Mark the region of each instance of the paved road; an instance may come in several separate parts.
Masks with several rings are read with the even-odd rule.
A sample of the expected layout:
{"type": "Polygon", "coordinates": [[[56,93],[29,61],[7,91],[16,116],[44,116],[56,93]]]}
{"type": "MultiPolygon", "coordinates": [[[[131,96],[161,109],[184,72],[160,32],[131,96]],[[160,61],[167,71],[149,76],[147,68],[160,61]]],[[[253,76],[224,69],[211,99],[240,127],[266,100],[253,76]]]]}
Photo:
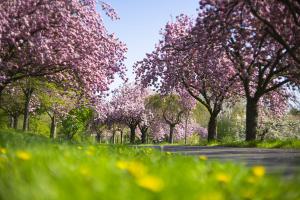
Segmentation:
{"type": "Polygon", "coordinates": [[[259,165],[264,165],[267,169],[267,173],[283,173],[288,176],[295,174],[296,172],[300,172],[300,150],[288,149],[271,149],[249,148],[221,147],[212,147],[190,146],[151,146],[152,148],[159,149],[162,151],[194,156],[205,155],[211,160],[227,161],[231,161],[239,163],[243,163],[248,166],[259,165]]]}

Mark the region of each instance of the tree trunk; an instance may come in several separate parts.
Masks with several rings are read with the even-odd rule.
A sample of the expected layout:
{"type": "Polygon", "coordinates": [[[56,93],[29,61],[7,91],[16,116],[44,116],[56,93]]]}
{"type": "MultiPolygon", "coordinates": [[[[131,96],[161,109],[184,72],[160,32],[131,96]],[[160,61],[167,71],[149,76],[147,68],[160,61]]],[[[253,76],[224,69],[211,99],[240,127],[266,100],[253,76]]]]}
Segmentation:
{"type": "Polygon", "coordinates": [[[14,115],[16,116],[13,116],[14,120],[13,128],[16,129],[18,129],[18,120],[19,116],[18,115],[14,115]]]}
{"type": "Polygon", "coordinates": [[[120,133],[120,143],[123,144],[123,130],[121,130],[120,133]]]}
{"type": "Polygon", "coordinates": [[[185,124],[185,131],[184,140],[186,146],[187,143],[187,127],[188,121],[188,117],[186,117],[185,124]]]}
{"type": "Polygon", "coordinates": [[[135,132],[136,126],[131,126],[130,129],[130,144],[134,144],[135,142],[135,132]]]}
{"type": "Polygon", "coordinates": [[[113,130],[113,133],[111,139],[111,143],[114,144],[115,144],[115,130],[113,130]]]}
{"type": "Polygon", "coordinates": [[[147,128],[142,128],[141,131],[141,135],[142,133],[141,138],[142,144],[146,144],[147,130],[147,128]]]}
{"type": "Polygon", "coordinates": [[[174,134],[175,125],[172,124],[168,126],[170,126],[170,129],[168,141],[170,144],[173,144],[173,132],[174,134]]]}
{"type": "Polygon", "coordinates": [[[96,132],[96,142],[99,143],[101,142],[101,134],[98,132],[96,132]]]}
{"type": "Polygon", "coordinates": [[[2,103],[1,100],[2,102],[2,93],[5,87],[6,86],[1,85],[3,86],[0,85],[0,107],[2,103]]]}
{"type": "Polygon", "coordinates": [[[208,125],[208,142],[215,140],[216,140],[216,136],[217,134],[216,130],[217,124],[217,115],[213,114],[211,114],[208,125]]]}
{"type": "Polygon", "coordinates": [[[50,138],[54,139],[56,136],[56,117],[54,116],[52,117],[51,118],[51,125],[50,134],[50,138]]]}
{"type": "Polygon", "coordinates": [[[14,126],[14,117],[10,115],[9,118],[10,124],[10,128],[12,128],[13,130],[14,126]]]}
{"type": "Polygon", "coordinates": [[[29,114],[30,114],[29,110],[31,97],[32,97],[33,89],[29,88],[30,89],[26,89],[24,92],[25,97],[24,112],[23,129],[23,131],[28,131],[29,127],[29,114]]]}
{"type": "Polygon", "coordinates": [[[258,122],[258,101],[251,99],[247,99],[246,114],[246,141],[252,141],[256,139],[257,130],[258,122]]]}

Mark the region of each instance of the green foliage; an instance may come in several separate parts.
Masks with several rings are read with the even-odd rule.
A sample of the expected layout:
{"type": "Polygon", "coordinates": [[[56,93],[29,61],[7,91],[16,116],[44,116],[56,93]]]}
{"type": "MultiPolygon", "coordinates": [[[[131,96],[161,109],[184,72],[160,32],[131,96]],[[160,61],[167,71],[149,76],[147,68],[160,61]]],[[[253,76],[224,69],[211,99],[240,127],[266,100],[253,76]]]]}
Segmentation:
{"type": "Polygon", "coordinates": [[[183,156],[169,153],[165,153],[145,148],[131,148],[119,146],[112,146],[100,145],[94,146],[53,142],[45,137],[31,134],[6,131],[0,131],[0,145],[2,149],[0,155],[0,199],[19,200],[38,200],[42,199],[55,200],[97,199],[136,200],[144,200],[165,199],[180,200],[184,199],[197,200],[233,200],[265,199],[276,200],[292,200],[300,198],[299,184],[300,180],[300,175],[284,180],[277,175],[262,174],[256,175],[253,170],[239,164],[206,160],[202,157],[183,156]]]}
{"type": "Polygon", "coordinates": [[[4,129],[8,128],[8,122],[9,124],[8,120],[8,117],[6,113],[1,109],[0,110],[0,129],[4,129]]]}
{"type": "Polygon", "coordinates": [[[49,115],[43,114],[39,114],[41,115],[37,115],[31,116],[29,126],[30,131],[37,133],[39,133],[46,136],[49,136],[50,132],[50,124],[51,122],[48,116],[49,115]]]}
{"type": "Polygon", "coordinates": [[[208,123],[210,114],[209,113],[206,108],[202,104],[198,103],[197,104],[194,110],[193,111],[193,117],[196,121],[198,123],[203,127],[206,127],[208,123]]]}
{"type": "Polygon", "coordinates": [[[227,141],[227,142],[231,141],[244,140],[244,136],[245,128],[244,124],[245,122],[245,107],[244,102],[238,102],[240,103],[236,103],[233,107],[228,107],[224,106],[224,110],[220,115],[218,120],[217,129],[218,136],[217,136],[219,141],[227,141]]]}
{"type": "Polygon", "coordinates": [[[164,96],[157,94],[149,97],[146,101],[146,105],[156,111],[163,114],[175,114],[179,113],[184,109],[180,101],[180,96],[176,95],[168,95],[164,96]]]}
{"type": "Polygon", "coordinates": [[[300,119],[297,119],[297,116],[290,115],[286,115],[284,116],[279,118],[270,116],[266,117],[263,118],[260,123],[259,130],[258,139],[261,140],[266,140],[264,139],[271,140],[278,139],[282,140],[293,139],[300,139],[300,119]]]}
{"type": "Polygon", "coordinates": [[[82,134],[81,135],[87,130],[87,126],[93,116],[93,110],[87,107],[80,107],[70,111],[69,115],[67,116],[65,120],[62,121],[62,133],[69,139],[74,139],[72,138],[76,135],[82,134]]]}

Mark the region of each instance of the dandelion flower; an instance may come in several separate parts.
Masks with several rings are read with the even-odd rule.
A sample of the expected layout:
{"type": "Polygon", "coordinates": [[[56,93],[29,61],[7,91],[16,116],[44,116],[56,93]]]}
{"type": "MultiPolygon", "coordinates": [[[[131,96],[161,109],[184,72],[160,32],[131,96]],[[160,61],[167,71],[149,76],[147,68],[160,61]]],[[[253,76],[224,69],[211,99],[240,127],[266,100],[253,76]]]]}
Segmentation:
{"type": "Polygon", "coordinates": [[[127,168],[128,162],[124,161],[118,161],[116,165],[118,168],[123,170],[127,168]]]}
{"type": "Polygon", "coordinates": [[[147,175],[147,176],[142,177],[138,179],[137,178],[137,183],[140,187],[144,188],[153,192],[159,192],[164,188],[164,184],[162,180],[159,177],[147,175]]]}
{"type": "Polygon", "coordinates": [[[205,157],[207,156],[201,155],[199,157],[200,160],[205,161],[209,158],[205,157]]]}
{"type": "Polygon", "coordinates": [[[24,161],[32,159],[31,158],[31,154],[25,151],[18,151],[16,154],[16,155],[20,160],[24,160],[24,161]]]}
{"type": "Polygon", "coordinates": [[[230,176],[224,173],[220,173],[216,175],[217,182],[218,181],[222,183],[226,183],[230,182],[231,178],[230,176]]]}
{"type": "Polygon", "coordinates": [[[117,167],[120,169],[128,171],[132,176],[137,177],[141,177],[146,175],[147,171],[147,169],[142,163],[134,161],[118,161],[117,163],[117,167]]]}
{"type": "Polygon", "coordinates": [[[265,174],[265,167],[263,166],[255,166],[252,168],[252,172],[254,176],[259,177],[263,177],[265,174]]]}

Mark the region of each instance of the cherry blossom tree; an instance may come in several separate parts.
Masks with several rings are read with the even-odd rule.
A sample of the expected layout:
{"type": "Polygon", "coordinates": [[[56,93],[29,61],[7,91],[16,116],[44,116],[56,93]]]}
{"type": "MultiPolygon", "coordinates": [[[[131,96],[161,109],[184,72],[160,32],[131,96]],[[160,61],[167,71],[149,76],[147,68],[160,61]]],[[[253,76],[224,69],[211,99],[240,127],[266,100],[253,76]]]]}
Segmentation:
{"type": "MultiPolygon", "coordinates": [[[[176,140],[185,139],[195,134],[200,138],[198,139],[207,138],[207,129],[202,127],[192,119],[189,119],[186,124],[185,122],[180,123],[176,131],[176,140]]],[[[185,143],[186,145],[186,140],[185,143]]]]}
{"type": "MultiPolygon", "coordinates": [[[[183,120],[178,124],[175,126],[173,134],[173,140],[180,140],[184,139],[185,140],[195,134],[199,136],[199,138],[207,138],[207,129],[202,127],[191,118],[190,117],[187,121],[183,120]]],[[[160,142],[164,140],[169,137],[168,135],[170,132],[170,128],[168,124],[164,121],[164,119],[157,117],[155,117],[155,118],[150,125],[149,130],[149,132],[154,142],[160,142]]]]}
{"type": "Polygon", "coordinates": [[[201,1],[203,6],[208,5],[212,5],[219,10],[219,14],[221,14],[223,18],[230,21],[238,15],[234,14],[239,11],[243,11],[243,14],[248,16],[252,18],[255,17],[256,19],[256,24],[265,28],[266,33],[278,42],[287,52],[296,63],[299,70],[300,56],[299,58],[300,42],[300,5],[299,1],[283,0],[271,0],[267,1],[253,0],[215,0],[213,1],[201,1]]]}
{"type": "Polygon", "coordinates": [[[141,137],[141,143],[144,144],[145,144],[147,139],[149,130],[151,129],[151,125],[154,123],[155,117],[155,116],[151,109],[149,109],[146,107],[145,107],[141,117],[141,121],[138,125],[139,130],[141,137]]]}
{"type": "MultiPolygon", "coordinates": [[[[111,107],[110,116],[113,116],[113,121],[125,124],[130,128],[130,143],[134,144],[136,136],[136,130],[138,126],[143,120],[145,113],[145,108],[144,104],[145,98],[148,94],[147,90],[142,88],[138,85],[127,84],[115,90],[111,102],[110,100],[111,107]]],[[[147,122],[144,122],[145,126],[147,122]]]]}
{"type": "MultiPolygon", "coordinates": [[[[270,36],[270,32],[266,26],[250,12],[247,12],[247,6],[237,9],[227,10],[226,6],[228,2],[222,1],[203,1],[199,3],[201,11],[198,17],[198,22],[203,21],[210,31],[209,37],[219,43],[223,43],[223,48],[238,74],[239,80],[243,87],[244,93],[247,100],[246,113],[246,140],[248,141],[256,139],[257,130],[258,106],[259,103],[265,95],[271,95],[272,98],[278,98],[278,90],[285,90],[285,85],[297,82],[296,78],[299,74],[296,62],[291,57],[288,50],[270,36]]],[[[202,24],[197,23],[195,29],[202,26],[202,24]]],[[[198,34],[198,37],[202,38],[201,34],[198,34]]],[[[266,9],[270,9],[269,5],[266,9]]]]}
{"type": "MultiPolygon", "coordinates": [[[[69,80],[76,80],[78,86],[83,87],[88,95],[91,96],[108,89],[108,84],[112,82],[115,73],[120,72],[121,76],[124,70],[123,61],[126,48],[113,34],[109,34],[104,25],[101,16],[96,10],[96,0],[74,0],[66,1],[60,0],[56,1],[46,0],[20,0],[16,1],[1,1],[0,7],[0,94],[7,84],[26,77],[32,77],[45,76],[50,79],[54,79],[63,84],[67,84],[69,80]]],[[[116,19],[117,17],[114,11],[108,4],[102,3],[102,7],[112,19],[116,19]]]]}
{"type": "MultiPolygon", "coordinates": [[[[152,109],[156,116],[159,120],[163,120],[164,122],[167,126],[169,130],[169,133],[167,137],[167,141],[172,144],[174,140],[174,135],[179,135],[175,132],[177,132],[176,126],[182,122],[183,115],[191,109],[187,103],[186,105],[186,101],[178,95],[174,94],[164,95],[157,94],[151,96],[147,98],[146,105],[146,107],[152,109]]],[[[158,127],[158,133],[164,132],[165,126],[166,125],[161,125],[163,126],[158,127]]],[[[153,123],[156,124],[158,123],[153,123]]]]}
{"type": "Polygon", "coordinates": [[[145,59],[135,65],[137,77],[145,87],[152,85],[159,88],[160,91],[165,92],[175,89],[184,90],[189,93],[192,97],[204,105],[210,114],[210,118],[208,126],[208,140],[214,140],[216,137],[216,131],[217,117],[221,110],[224,101],[234,100],[233,96],[240,95],[240,86],[237,82],[237,77],[236,72],[227,56],[219,45],[213,40],[209,40],[209,31],[203,23],[200,29],[199,25],[195,31],[193,21],[187,16],[181,15],[177,17],[175,22],[167,24],[162,34],[162,40],[160,40],[155,50],[151,54],[147,54],[145,59]],[[197,37],[199,33],[202,37],[197,37]]]}

